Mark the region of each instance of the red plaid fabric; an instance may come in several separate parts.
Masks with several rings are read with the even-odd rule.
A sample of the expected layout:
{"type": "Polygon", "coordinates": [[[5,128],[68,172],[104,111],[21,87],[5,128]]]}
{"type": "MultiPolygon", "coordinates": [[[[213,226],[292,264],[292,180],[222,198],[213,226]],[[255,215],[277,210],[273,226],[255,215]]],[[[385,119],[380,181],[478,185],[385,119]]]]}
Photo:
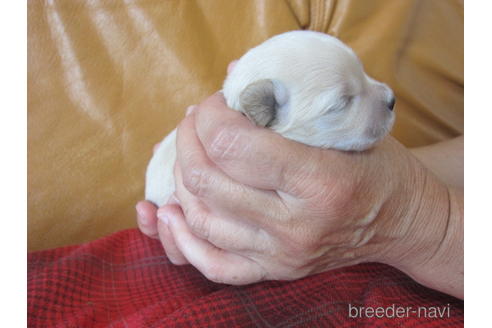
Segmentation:
{"type": "Polygon", "coordinates": [[[264,327],[446,327],[463,326],[463,302],[421,286],[399,271],[386,265],[371,263],[339,269],[291,282],[265,282],[239,287],[217,284],[208,281],[192,266],[174,266],[167,259],[159,242],[143,236],[139,231],[133,229],[119,232],[104,238],[86,244],[43,251],[28,254],[28,327],[264,327]]]}

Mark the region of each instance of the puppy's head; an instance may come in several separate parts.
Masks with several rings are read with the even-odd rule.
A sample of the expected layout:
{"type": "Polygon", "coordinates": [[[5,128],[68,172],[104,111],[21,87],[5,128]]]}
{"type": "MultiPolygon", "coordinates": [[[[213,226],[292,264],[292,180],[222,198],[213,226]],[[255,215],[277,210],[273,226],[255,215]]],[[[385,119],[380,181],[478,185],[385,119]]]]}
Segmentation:
{"type": "Polygon", "coordinates": [[[394,120],[393,106],[395,101],[393,93],[389,87],[369,77],[364,71],[360,61],[352,50],[336,38],[321,33],[306,31],[293,31],[276,36],[248,51],[237,63],[224,83],[223,90],[228,106],[244,113],[258,126],[267,126],[286,137],[313,146],[346,150],[365,150],[381,139],[389,132],[394,120]]]}

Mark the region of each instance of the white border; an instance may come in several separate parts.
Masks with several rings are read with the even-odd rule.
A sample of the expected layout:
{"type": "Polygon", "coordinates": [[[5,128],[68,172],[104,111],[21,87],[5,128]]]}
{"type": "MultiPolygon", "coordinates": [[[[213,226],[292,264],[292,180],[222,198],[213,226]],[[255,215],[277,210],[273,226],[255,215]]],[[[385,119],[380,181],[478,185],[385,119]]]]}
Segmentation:
{"type": "Polygon", "coordinates": [[[1,80],[0,88],[2,97],[0,112],[1,167],[0,172],[1,189],[0,201],[4,209],[1,215],[2,222],[0,242],[2,253],[1,288],[2,294],[1,302],[2,315],[0,320],[1,326],[10,327],[22,327],[27,325],[27,291],[26,284],[27,224],[27,137],[26,133],[27,125],[26,120],[27,70],[26,66],[27,58],[26,47],[27,49],[26,1],[6,1],[0,3],[0,37],[2,48],[0,63],[1,80]]]}
{"type": "Polygon", "coordinates": [[[489,320],[491,309],[490,299],[492,295],[492,273],[491,266],[492,222],[492,200],[492,165],[490,144],[492,140],[492,103],[488,96],[492,96],[491,70],[492,50],[490,43],[490,31],[492,31],[492,6],[490,1],[467,1],[465,8],[465,301],[465,323],[471,327],[480,327],[489,320]]]}

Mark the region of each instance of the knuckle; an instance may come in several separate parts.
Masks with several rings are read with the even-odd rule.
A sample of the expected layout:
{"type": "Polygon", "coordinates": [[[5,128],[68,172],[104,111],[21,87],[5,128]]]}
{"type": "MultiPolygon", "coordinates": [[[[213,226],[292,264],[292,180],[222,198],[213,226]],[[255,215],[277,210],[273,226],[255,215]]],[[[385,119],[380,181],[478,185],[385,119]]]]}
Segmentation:
{"type": "Polygon", "coordinates": [[[239,157],[245,150],[245,148],[247,145],[243,140],[242,136],[238,128],[232,125],[228,125],[219,128],[215,133],[212,139],[211,144],[209,148],[209,155],[211,159],[215,161],[231,159],[239,157]]]}
{"type": "Polygon", "coordinates": [[[201,196],[205,194],[209,187],[212,180],[211,174],[208,170],[201,168],[193,168],[187,172],[183,172],[183,185],[188,191],[196,196],[201,196]]]}

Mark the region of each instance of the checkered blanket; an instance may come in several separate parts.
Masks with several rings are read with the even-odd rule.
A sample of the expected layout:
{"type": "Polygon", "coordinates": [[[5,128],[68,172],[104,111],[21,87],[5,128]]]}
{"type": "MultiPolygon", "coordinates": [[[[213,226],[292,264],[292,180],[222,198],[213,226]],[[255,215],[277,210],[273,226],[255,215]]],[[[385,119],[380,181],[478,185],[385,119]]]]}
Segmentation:
{"type": "Polygon", "coordinates": [[[28,254],[28,327],[258,327],[390,327],[394,326],[425,327],[446,327],[463,326],[463,302],[421,286],[399,271],[386,265],[371,263],[342,268],[291,282],[265,282],[239,287],[213,283],[207,280],[191,266],[175,266],[167,259],[159,242],[145,237],[136,229],[122,231],[86,244],[36,252],[28,254]]]}

